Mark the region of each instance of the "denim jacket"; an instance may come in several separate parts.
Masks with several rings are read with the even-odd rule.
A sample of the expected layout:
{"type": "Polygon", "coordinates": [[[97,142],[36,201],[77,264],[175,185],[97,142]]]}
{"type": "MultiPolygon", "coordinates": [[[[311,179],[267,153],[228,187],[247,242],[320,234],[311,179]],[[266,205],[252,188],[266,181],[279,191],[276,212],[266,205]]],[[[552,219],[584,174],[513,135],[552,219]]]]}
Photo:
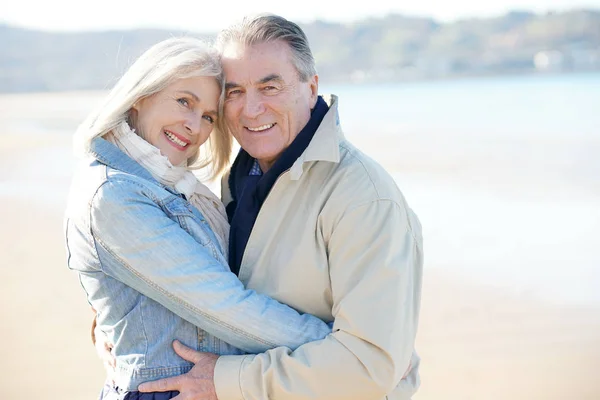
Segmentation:
{"type": "Polygon", "coordinates": [[[247,289],[230,270],[214,235],[202,215],[179,194],[155,180],[146,170],[108,141],[98,137],[92,142],[90,157],[79,166],[73,179],[65,220],[68,267],[77,272],[89,303],[97,312],[97,325],[114,345],[116,361],[115,385],[124,390],[136,390],[141,382],[186,373],[193,365],[174,354],[171,342],[176,339],[197,350],[229,355],[263,352],[271,348],[283,346],[293,349],[307,342],[324,338],[332,331],[325,322],[309,314],[303,314],[262,294],[247,289]]]}

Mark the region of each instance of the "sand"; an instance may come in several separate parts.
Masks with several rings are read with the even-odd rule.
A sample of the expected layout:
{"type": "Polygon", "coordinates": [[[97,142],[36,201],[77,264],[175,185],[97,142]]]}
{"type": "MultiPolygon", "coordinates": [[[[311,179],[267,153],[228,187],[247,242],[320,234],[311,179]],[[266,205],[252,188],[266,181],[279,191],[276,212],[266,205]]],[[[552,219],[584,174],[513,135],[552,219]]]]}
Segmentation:
{"type": "MultiPolygon", "coordinates": [[[[417,343],[422,360],[422,385],[415,400],[443,399],[580,400],[600,400],[600,309],[589,307],[569,307],[548,303],[519,292],[467,282],[426,264],[421,319],[417,343]]],[[[63,196],[49,202],[39,201],[45,194],[32,190],[20,194],[0,192],[0,296],[2,320],[0,370],[0,399],[42,398],[74,400],[96,399],[103,382],[103,369],[91,343],[89,332],[92,314],[74,273],[67,269],[62,228],[63,196]]],[[[23,161],[23,138],[2,136],[0,140],[0,185],[12,181],[15,171],[31,168],[31,160],[23,161]]],[[[33,188],[51,185],[58,191],[65,191],[69,180],[60,174],[48,175],[39,164],[39,174],[26,173],[23,183],[33,188]]],[[[69,139],[62,136],[50,136],[43,141],[29,140],[26,145],[42,149],[46,146],[69,146],[69,139]]]]}

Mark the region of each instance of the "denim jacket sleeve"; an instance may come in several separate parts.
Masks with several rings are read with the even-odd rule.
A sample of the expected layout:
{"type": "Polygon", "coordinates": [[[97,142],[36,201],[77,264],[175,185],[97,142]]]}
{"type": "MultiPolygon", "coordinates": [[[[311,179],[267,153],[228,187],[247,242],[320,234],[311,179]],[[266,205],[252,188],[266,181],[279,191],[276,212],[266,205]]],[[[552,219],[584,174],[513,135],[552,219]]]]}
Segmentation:
{"type": "Polygon", "coordinates": [[[154,198],[138,183],[109,180],[100,187],[91,204],[91,229],[103,272],[119,280],[211,334],[247,352],[259,353],[278,346],[283,346],[294,349],[307,342],[321,339],[331,333],[330,327],[320,319],[309,314],[301,314],[290,307],[267,296],[245,288],[238,278],[213,257],[210,250],[197,241],[163,211],[154,198]]]}

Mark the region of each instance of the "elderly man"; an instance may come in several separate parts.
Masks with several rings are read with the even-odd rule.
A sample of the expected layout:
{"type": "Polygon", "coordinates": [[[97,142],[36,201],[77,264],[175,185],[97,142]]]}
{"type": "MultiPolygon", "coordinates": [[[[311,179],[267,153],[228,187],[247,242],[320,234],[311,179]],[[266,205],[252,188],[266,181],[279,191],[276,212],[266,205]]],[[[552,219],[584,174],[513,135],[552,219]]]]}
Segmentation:
{"type": "Polygon", "coordinates": [[[197,352],[176,343],[175,351],[196,365],[188,374],[140,385],[140,391],[179,390],[181,399],[384,399],[409,399],[417,388],[419,359],[414,350],[420,303],[423,256],[420,224],[389,174],[345,139],[339,120],[337,97],[319,97],[315,63],[305,35],[297,25],[278,16],[260,16],[243,22],[221,32],[216,40],[220,49],[227,82],[224,115],[228,127],[242,148],[223,184],[222,200],[226,203],[231,224],[230,249],[230,266],[247,287],[266,294],[303,312],[310,313],[333,323],[333,332],[324,339],[308,343],[293,351],[280,347],[257,355],[223,356],[197,352]]]}

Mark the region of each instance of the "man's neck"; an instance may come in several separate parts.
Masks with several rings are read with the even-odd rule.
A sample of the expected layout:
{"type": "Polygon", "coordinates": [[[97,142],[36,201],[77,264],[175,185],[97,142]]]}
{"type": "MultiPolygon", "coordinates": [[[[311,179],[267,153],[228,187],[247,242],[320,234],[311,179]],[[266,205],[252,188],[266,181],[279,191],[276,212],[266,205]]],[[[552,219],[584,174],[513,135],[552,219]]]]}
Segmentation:
{"type": "Polygon", "coordinates": [[[262,172],[265,173],[271,168],[277,159],[263,160],[257,159],[257,161],[259,165],[262,172]]]}

